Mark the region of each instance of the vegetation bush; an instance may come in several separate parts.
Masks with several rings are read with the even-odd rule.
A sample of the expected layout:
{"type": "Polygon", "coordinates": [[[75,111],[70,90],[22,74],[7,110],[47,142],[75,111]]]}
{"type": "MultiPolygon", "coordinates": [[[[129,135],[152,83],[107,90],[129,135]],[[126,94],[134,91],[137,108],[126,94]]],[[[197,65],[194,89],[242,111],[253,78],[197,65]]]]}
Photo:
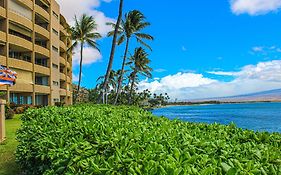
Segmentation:
{"type": "Polygon", "coordinates": [[[240,129],[232,125],[227,126],[216,124],[211,125],[188,123],[175,120],[171,121],[165,118],[154,117],[151,113],[138,108],[124,106],[118,107],[95,105],[82,105],[62,108],[54,107],[44,108],[37,110],[28,110],[22,117],[23,122],[22,127],[18,132],[17,138],[19,142],[16,153],[17,160],[26,174],[76,174],[147,174],[151,175],[166,174],[196,174],[200,175],[215,174],[266,174],[279,175],[281,171],[281,134],[277,133],[254,132],[240,129]]]}
{"type": "Polygon", "coordinates": [[[25,108],[23,107],[16,107],[14,111],[15,111],[16,114],[23,114],[25,112],[25,108]]]}
{"type": "Polygon", "coordinates": [[[20,104],[19,104],[12,103],[8,104],[8,107],[13,110],[15,114],[22,114],[29,109],[35,109],[40,108],[43,106],[36,105],[20,104]]]}
{"type": "Polygon", "coordinates": [[[56,101],[55,106],[60,107],[62,107],[66,104],[63,102],[57,102],[56,101]]]}
{"type": "Polygon", "coordinates": [[[7,105],[5,107],[5,119],[13,119],[15,114],[14,110],[12,109],[7,105]]]}

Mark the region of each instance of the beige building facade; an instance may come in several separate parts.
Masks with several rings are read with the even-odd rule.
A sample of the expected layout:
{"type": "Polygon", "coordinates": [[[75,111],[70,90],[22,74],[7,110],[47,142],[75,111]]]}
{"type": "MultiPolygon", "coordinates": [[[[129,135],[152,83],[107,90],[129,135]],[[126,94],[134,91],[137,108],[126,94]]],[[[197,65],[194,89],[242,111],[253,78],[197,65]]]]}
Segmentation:
{"type": "Polygon", "coordinates": [[[1,86],[0,90],[7,92],[7,101],[11,103],[20,104],[47,105],[53,105],[57,102],[63,102],[68,105],[72,104],[72,55],[67,53],[67,48],[71,45],[71,41],[68,37],[68,32],[64,29],[68,27],[65,19],[60,13],[60,8],[58,4],[55,0],[0,0],[0,64],[17,72],[18,76],[16,85],[11,87],[1,86]]]}

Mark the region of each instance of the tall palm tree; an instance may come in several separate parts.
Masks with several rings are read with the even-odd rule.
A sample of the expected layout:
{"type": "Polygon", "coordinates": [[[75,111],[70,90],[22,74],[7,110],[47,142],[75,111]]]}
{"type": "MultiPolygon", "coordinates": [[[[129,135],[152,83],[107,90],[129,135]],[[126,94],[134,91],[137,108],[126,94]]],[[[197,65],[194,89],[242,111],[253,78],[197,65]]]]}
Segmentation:
{"type": "MultiPolygon", "coordinates": [[[[118,76],[118,71],[111,70],[107,86],[107,90],[111,89],[112,88],[116,93],[117,89],[117,84],[118,80],[117,82],[118,76]]],[[[100,76],[97,80],[97,82],[101,81],[101,83],[103,83],[104,82],[105,76],[100,76]]],[[[97,86],[103,85],[101,84],[97,84],[99,85],[97,86]]]]}
{"type": "MultiPolygon", "coordinates": [[[[136,38],[137,42],[150,49],[151,50],[150,46],[143,41],[144,39],[149,40],[153,40],[152,36],[148,34],[142,33],[140,32],[148,26],[150,26],[150,23],[145,21],[145,17],[141,12],[137,10],[133,10],[126,14],[124,20],[122,20],[121,24],[118,28],[118,32],[116,32],[120,35],[117,42],[118,45],[122,44],[126,39],[126,44],[124,54],[121,71],[121,74],[118,82],[117,93],[115,101],[115,105],[117,103],[118,99],[118,97],[122,88],[122,84],[124,75],[124,71],[128,52],[129,48],[129,45],[131,38],[136,38]]],[[[108,36],[112,36],[114,33],[114,31],[108,32],[108,36]]],[[[109,25],[112,25],[116,30],[117,26],[113,23],[109,23],[109,25]]]]}
{"type": "MultiPolygon", "coordinates": [[[[102,87],[103,91],[107,91],[106,90],[110,75],[110,73],[112,69],[114,58],[115,53],[116,45],[118,34],[118,30],[122,19],[123,11],[123,0],[120,0],[119,5],[119,11],[118,18],[116,23],[114,32],[113,33],[113,37],[111,51],[108,65],[104,81],[102,87]]],[[[98,98],[99,104],[102,98],[103,94],[104,93],[101,93],[99,99],[98,98]]]]}
{"type": "MultiPolygon", "coordinates": [[[[103,94],[102,98],[104,103],[108,104],[107,96],[108,98],[108,94],[107,92],[111,91],[112,93],[113,94],[117,92],[117,88],[118,76],[118,71],[111,70],[106,89],[106,93],[101,93],[103,94]]],[[[102,87],[105,77],[106,76],[100,76],[97,80],[97,82],[101,81],[101,83],[99,84],[97,84],[97,88],[102,87]]]]}
{"type": "Polygon", "coordinates": [[[134,54],[130,59],[131,63],[131,67],[132,71],[130,78],[131,78],[131,83],[130,87],[128,103],[131,104],[132,96],[133,91],[135,86],[136,80],[139,74],[148,78],[151,78],[152,76],[151,71],[152,73],[152,69],[153,68],[149,67],[150,62],[151,62],[148,57],[148,53],[141,47],[138,48],[136,48],[134,54]]]}
{"type": "Polygon", "coordinates": [[[73,40],[73,44],[72,45],[68,50],[72,52],[74,48],[75,48],[80,45],[80,62],[79,77],[77,93],[74,98],[74,102],[76,102],[76,100],[80,91],[81,80],[82,76],[83,54],[83,50],[85,46],[92,47],[90,48],[96,49],[99,51],[98,45],[96,41],[97,39],[102,38],[100,34],[96,32],[97,28],[97,25],[93,17],[85,14],[84,14],[78,19],[76,15],[75,18],[75,22],[74,26],[69,28],[68,30],[70,31],[72,40],[73,40]]]}

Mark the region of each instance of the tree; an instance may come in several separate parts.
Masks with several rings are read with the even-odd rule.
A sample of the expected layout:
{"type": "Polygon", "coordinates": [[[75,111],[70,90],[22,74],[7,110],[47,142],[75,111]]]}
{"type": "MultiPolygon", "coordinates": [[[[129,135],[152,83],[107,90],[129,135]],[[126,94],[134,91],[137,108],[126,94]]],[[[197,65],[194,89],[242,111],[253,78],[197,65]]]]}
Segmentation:
{"type": "MultiPolygon", "coordinates": [[[[107,91],[106,90],[107,86],[110,75],[110,71],[111,72],[114,59],[115,52],[117,39],[119,26],[121,22],[123,13],[123,0],[120,0],[119,7],[119,12],[117,21],[115,27],[115,31],[114,29],[112,44],[110,56],[108,65],[105,77],[102,87],[103,91],[107,91]]],[[[103,96],[103,92],[100,95],[99,99],[98,101],[100,102],[103,96]]]]}
{"type": "MultiPolygon", "coordinates": [[[[122,84],[123,80],[126,61],[129,48],[129,44],[132,37],[136,38],[137,42],[150,49],[151,50],[150,46],[143,41],[143,39],[149,40],[153,40],[152,36],[148,34],[142,33],[140,32],[148,26],[150,26],[150,23],[145,21],[145,17],[140,11],[134,10],[126,14],[124,20],[122,20],[121,24],[118,28],[114,23],[108,23],[113,26],[113,28],[118,29],[118,34],[120,35],[118,39],[117,44],[120,45],[126,40],[126,44],[124,54],[121,71],[121,74],[118,81],[117,92],[116,98],[114,104],[116,104],[118,100],[118,97],[122,88],[122,84]]],[[[115,34],[115,31],[108,32],[108,36],[111,36],[115,34]]]]}
{"type": "Polygon", "coordinates": [[[96,41],[97,39],[102,38],[100,34],[96,32],[97,28],[97,25],[93,17],[85,14],[84,14],[78,19],[76,15],[75,18],[75,22],[74,26],[69,28],[68,30],[70,31],[71,35],[71,39],[73,40],[73,44],[72,45],[68,50],[72,52],[74,48],[75,48],[80,45],[80,59],[79,78],[77,92],[76,96],[74,98],[74,103],[75,103],[80,91],[81,80],[82,76],[83,53],[84,46],[88,46],[98,50],[99,51],[98,45],[96,41]]]}
{"type": "MultiPolygon", "coordinates": [[[[108,82],[106,89],[106,92],[109,92],[111,89],[113,95],[114,94],[115,94],[117,90],[118,74],[119,71],[117,71],[111,70],[108,82]]],[[[97,84],[97,88],[101,87],[103,82],[104,82],[105,76],[100,76],[97,80],[97,82],[101,81],[101,84],[97,84]]],[[[106,93],[107,94],[103,94],[103,99],[105,95],[105,98],[106,96],[105,100],[102,100],[106,103],[108,102],[107,97],[108,94],[106,93]]]]}
{"type": "Polygon", "coordinates": [[[131,66],[132,72],[130,77],[131,79],[131,83],[130,87],[128,103],[131,104],[132,94],[135,86],[136,80],[136,79],[138,76],[139,75],[146,76],[144,77],[151,78],[152,76],[151,72],[153,68],[149,67],[149,63],[152,62],[148,59],[148,55],[142,47],[138,47],[140,48],[136,48],[134,54],[130,59],[131,66]]]}

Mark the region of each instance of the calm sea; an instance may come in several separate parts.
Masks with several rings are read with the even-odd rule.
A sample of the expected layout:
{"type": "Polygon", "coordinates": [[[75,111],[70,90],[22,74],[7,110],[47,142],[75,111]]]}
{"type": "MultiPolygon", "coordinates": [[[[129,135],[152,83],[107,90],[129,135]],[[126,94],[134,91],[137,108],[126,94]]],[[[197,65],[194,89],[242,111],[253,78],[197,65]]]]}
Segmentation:
{"type": "Polygon", "coordinates": [[[257,131],[280,132],[281,134],[281,103],[246,103],[242,104],[231,104],[209,105],[185,106],[173,106],[164,108],[156,109],[152,111],[154,115],[167,117],[170,119],[179,119],[184,121],[206,123],[214,123],[229,124],[233,122],[239,127],[244,129],[248,129],[257,131]]]}

